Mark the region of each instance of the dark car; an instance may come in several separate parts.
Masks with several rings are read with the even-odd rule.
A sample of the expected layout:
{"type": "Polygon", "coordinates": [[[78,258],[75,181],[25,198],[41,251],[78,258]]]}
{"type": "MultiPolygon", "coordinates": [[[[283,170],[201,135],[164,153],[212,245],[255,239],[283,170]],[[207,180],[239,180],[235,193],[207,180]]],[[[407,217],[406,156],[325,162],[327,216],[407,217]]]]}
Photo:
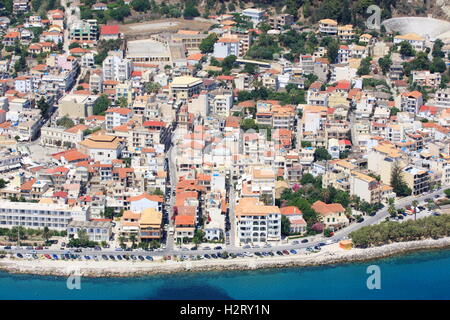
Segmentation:
{"type": "Polygon", "coordinates": [[[292,254],[297,254],[297,251],[293,249],[291,249],[290,252],[292,254]]]}
{"type": "Polygon", "coordinates": [[[111,260],[115,260],[115,259],[114,255],[110,255],[109,257],[111,260]]]}
{"type": "Polygon", "coordinates": [[[222,247],[221,246],[218,246],[214,247],[214,250],[222,250],[222,247]]]}
{"type": "Polygon", "coordinates": [[[190,250],[194,251],[197,250],[197,247],[192,247],[190,250]]]}
{"type": "Polygon", "coordinates": [[[260,257],[263,255],[259,252],[255,252],[255,255],[259,257],[260,257]]]}
{"type": "Polygon", "coordinates": [[[118,260],[122,260],[123,259],[121,255],[117,255],[116,257],[118,260]]]}
{"type": "Polygon", "coordinates": [[[139,260],[144,261],[145,259],[143,256],[139,255],[138,258],[139,260]]]}
{"type": "Polygon", "coordinates": [[[307,243],[308,241],[308,239],[304,239],[300,242],[303,243],[307,243]]]}
{"type": "Polygon", "coordinates": [[[82,252],[82,249],[80,248],[78,248],[73,251],[79,253],[82,252]]]}
{"type": "Polygon", "coordinates": [[[23,255],[19,253],[18,253],[15,255],[19,258],[23,258],[23,255]]]}
{"type": "Polygon", "coordinates": [[[275,253],[281,256],[284,254],[280,251],[278,251],[275,253]]]}
{"type": "Polygon", "coordinates": [[[424,211],[425,209],[425,207],[421,206],[416,207],[421,211],[424,211]]]}
{"type": "Polygon", "coordinates": [[[206,254],[205,253],[204,258],[209,259],[211,258],[210,255],[206,254]]]}
{"type": "Polygon", "coordinates": [[[286,255],[289,255],[290,254],[288,250],[283,250],[282,253],[286,255]]]}
{"type": "Polygon", "coordinates": [[[219,257],[215,254],[211,254],[211,257],[215,259],[216,259],[219,257]]]}
{"type": "Polygon", "coordinates": [[[109,260],[108,256],[106,255],[102,255],[102,258],[105,260],[109,260]]]}
{"type": "Polygon", "coordinates": [[[153,261],[153,258],[150,256],[146,256],[145,258],[150,261],[153,261]]]}
{"type": "Polygon", "coordinates": [[[11,246],[5,246],[4,249],[6,250],[10,250],[11,248],[11,246]]]}
{"type": "Polygon", "coordinates": [[[324,246],[327,244],[323,242],[322,242],[317,245],[319,246],[324,246]]]}
{"type": "Polygon", "coordinates": [[[133,260],[137,260],[136,256],[132,255],[131,256],[132,261],[133,260]]]}
{"type": "Polygon", "coordinates": [[[270,251],[271,252],[268,252],[269,257],[270,256],[274,256],[274,253],[270,251]]]}

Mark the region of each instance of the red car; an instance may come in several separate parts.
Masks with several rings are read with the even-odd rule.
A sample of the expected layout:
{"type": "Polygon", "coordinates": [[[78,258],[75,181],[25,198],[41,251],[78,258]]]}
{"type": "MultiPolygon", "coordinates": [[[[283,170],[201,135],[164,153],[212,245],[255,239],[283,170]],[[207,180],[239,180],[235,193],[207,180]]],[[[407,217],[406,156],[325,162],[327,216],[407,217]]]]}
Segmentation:
{"type": "Polygon", "coordinates": [[[49,255],[47,254],[43,255],[48,259],[52,260],[51,259],[53,258],[49,255]]]}

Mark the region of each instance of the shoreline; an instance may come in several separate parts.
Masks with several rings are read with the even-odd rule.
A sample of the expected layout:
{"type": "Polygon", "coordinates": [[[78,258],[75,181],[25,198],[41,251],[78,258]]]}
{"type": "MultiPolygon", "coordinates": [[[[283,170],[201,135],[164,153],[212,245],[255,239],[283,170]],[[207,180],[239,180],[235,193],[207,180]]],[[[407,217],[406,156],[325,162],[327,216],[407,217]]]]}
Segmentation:
{"type": "Polygon", "coordinates": [[[192,272],[247,270],[283,268],[328,265],[342,263],[351,263],[374,260],[415,251],[450,248],[450,237],[435,239],[430,239],[406,242],[399,242],[373,248],[344,250],[336,244],[323,247],[320,253],[306,253],[302,251],[295,255],[267,257],[252,257],[229,259],[224,260],[168,261],[138,262],[122,261],[95,261],[29,260],[5,258],[0,261],[0,270],[13,274],[30,274],[46,276],[56,276],[67,277],[73,274],[91,278],[121,277],[137,277],[162,274],[168,274],[192,272]]]}

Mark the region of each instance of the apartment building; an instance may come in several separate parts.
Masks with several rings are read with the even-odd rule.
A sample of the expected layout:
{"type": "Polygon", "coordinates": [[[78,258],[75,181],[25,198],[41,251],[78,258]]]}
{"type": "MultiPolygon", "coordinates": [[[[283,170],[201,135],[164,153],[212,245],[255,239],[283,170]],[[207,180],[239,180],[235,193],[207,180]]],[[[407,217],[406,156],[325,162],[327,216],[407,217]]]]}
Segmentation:
{"type": "Polygon", "coordinates": [[[180,77],[175,77],[170,84],[170,88],[172,97],[178,99],[187,99],[191,97],[195,94],[200,93],[203,83],[203,81],[199,78],[192,77],[188,76],[182,76],[180,77]]]}
{"type": "Polygon", "coordinates": [[[409,34],[395,36],[394,39],[394,44],[399,44],[405,41],[411,44],[412,47],[416,50],[417,50],[421,51],[425,49],[425,38],[417,34],[413,33],[409,33],[409,34]]]}
{"type": "Polygon", "coordinates": [[[269,21],[268,22],[272,29],[282,30],[286,26],[290,26],[294,23],[294,19],[293,15],[289,14],[280,14],[273,16],[269,17],[269,21]]]}
{"type": "Polygon", "coordinates": [[[69,26],[69,37],[71,40],[84,41],[97,41],[98,37],[98,33],[99,31],[96,19],[90,19],[86,20],[79,21],[74,23],[69,26]]]}
{"type": "Polygon", "coordinates": [[[437,88],[440,86],[441,82],[441,74],[439,73],[429,73],[431,72],[427,70],[425,71],[412,71],[413,79],[413,83],[417,84],[418,86],[427,87],[437,88]]]}
{"type": "Polygon", "coordinates": [[[337,35],[338,31],[338,24],[335,20],[329,19],[324,19],[319,21],[319,32],[324,34],[327,35],[337,35]]]}
{"type": "Polygon", "coordinates": [[[428,171],[422,168],[410,165],[409,165],[402,169],[402,175],[405,181],[408,186],[412,191],[412,195],[417,195],[428,192],[430,189],[430,181],[431,179],[428,171]]]}
{"type": "Polygon", "coordinates": [[[68,223],[67,228],[67,235],[69,239],[74,239],[78,238],[78,232],[82,230],[85,231],[90,241],[102,242],[103,241],[109,241],[111,237],[112,233],[112,226],[110,221],[98,221],[93,220],[89,221],[72,221],[68,223]]]}
{"type": "Polygon", "coordinates": [[[281,241],[281,214],[280,209],[276,206],[271,206],[265,205],[256,198],[241,198],[235,209],[236,219],[236,230],[237,242],[240,244],[247,244],[251,243],[255,244],[266,243],[270,241],[281,241]]]}
{"type": "Polygon", "coordinates": [[[41,127],[40,145],[45,146],[63,146],[72,148],[76,147],[78,143],[82,141],[84,137],[84,130],[88,129],[88,127],[82,124],[80,124],[68,129],[59,127],[41,127]]]}
{"type": "Polygon", "coordinates": [[[261,9],[251,8],[250,8],[242,11],[242,15],[250,19],[254,26],[258,26],[257,25],[265,20],[265,11],[261,9]]]}
{"type": "Polygon", "coordinates": [[[214,45],[214,50],[213,55],[215,58],[219,58],[222,59],[227,57],[231,55],[238,57],[240,52],[239,48],[240,46],[240,42],[238,38],[236,37],[231,37],[231,36],[227,38],[220,38],[214,45]]]}
{"type": "Polygon", "coordinates": [[[381,181],[382,182],[390,185],[391,175],[394,164],[396,161],[401,167],[403,164],[402,153],[391,144],[379,144],[372,148],[368,155],[368,169],[378,175],[380,175],[381,181]]]}
{"type": "Polygon", "coordinates": [[[419,112],[419,108],[423,105],[423,98],[422,94],[418,91],[414,91],[410,92],[405,92],[401,94],[401,107],[402,111],[410,112],[411,113],[416,114],[419,112]]]}
{"type": "Polygon", "coordinates": [[[121,108],[115,107],[117,108],[110,108],[105,111],[106,126],[106,130],[110,132],[115,127],[125,124],[131,119],[133,115],[133,111],[131,109],[125,108],[121,108]]]}
{"type": "Polygon", "coordinates": [[[139,224],[139,230],[140,228],[139,237],[142,242],[143,241],[159,240],[162,236],[162,213],[153,208],[147,208],[142,211],[140,215],[139,224]]]}
{"type": "Polygon", "coordinates": [[[354,39],[355,35],[353,28],[353,25],[349,24],[349,25],[342,26],[338,26],[337,31],[338,37],[340,41],[351,41],[354,39]]]}
{"type": "Polygon", "coordinates": [[[446,88],[448,89],[441,89],[436,91],[435,98],[435,105],[440,107],[449,108],[450,108],[450,89],[446,88]]]}
{"type": "Polygon", "coordinates": [[[133,70],[131,60],[122,58],[119,56],[114,55],[106,57],[102,65],[103,75],[103,80],[112,80],[122,82],[129,79],[131,74],[133,70]]]}
{"type": "Polygon", "coordinates": [[[0,227],[5,228],[9,228],[21,226],[25,228],[40,229],[47,227],[52,230],[66,231],[68,225],[72,220],[81,221],[86,221],[89,217],[89,207],[69,206],[64,204],[44,203],[14,202],[0,200],[0,227]]]}

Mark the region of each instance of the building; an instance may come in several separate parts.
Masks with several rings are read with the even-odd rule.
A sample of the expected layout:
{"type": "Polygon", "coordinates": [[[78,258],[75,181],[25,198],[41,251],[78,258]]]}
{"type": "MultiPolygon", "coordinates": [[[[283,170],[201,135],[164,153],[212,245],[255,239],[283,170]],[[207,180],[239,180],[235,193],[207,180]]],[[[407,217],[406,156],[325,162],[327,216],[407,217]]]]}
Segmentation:
{"type": "Polygon", "coordinates": [[[402,175],[405,182],[411,190],[413,195],[417,195],[428,192],[430,189],[430,182],[431,178],[427,170],[414,166],[409,165],[402,169],[402,175]]]}
{"type": "Polygon", "coordinates": [[[272,29],[282,30],[286,26],[290,26],[294,23],[294,19],[293,15],[289,14],[280,14],[273,16],[269,17],[269,23],[272,29]]]}
{"type": "Polygon", "coordinates": [[[84,230],[89,238],[90,241],[102,242],[103,241],[109,241],[111,237],[112,233],[112,225],[110,221],[98,221],[92,220],[90,221],[72,221],[68,223],[67,228],[67,235],[69,239],[77,239],[79,231],[84,230]]]}
{"type": "Polygon", "coordinates": [[[79,147],[80,151],[86,154],[91,158],[102,163],[110,163],[114,160],[120,157],[123,146],[119,140],[119,138],[115,136],[104,135],[98,134],[94,134],[79,143],[79,147]]]}
{"type": "Polygon", "coordinates": [[[93,115],[93,106],[95,102],[99,97],[95,95],[67,94],[59,102],[58,115],[61,117],[66,116],[73,119],[89,117],[89,116],[93,115]]]}
{"type": "Polygon", "coordinates": [[[105,111],[106,126],[106,130],[110,132],[113,128],[127,123],[131,119],[133,115],[133,111],[131,109],[125,108],[119,108],[115,107],[117,108],[110,108],[105,111]]]}
{"type": "Polygon", "coordinates": [[[103,76],[103,80],[112,80],[122,82],[129,79],[133,70],[132,63],[130,59],[124,59],[116,55],[113,55],[106,57],[102,64],[103,76]]]}
{"type": "Polygon", "coordinates": [[[254,26],[256,26],[264,20],[265,11],[261,9],[254,8],[250,8],[242,11],[242,15],[250,19],[254,26]]]}
{"type": "Polygon", "coordinates": [[[276,206],[265,205],[256,198],[241,198],[235,209],[236,219],[236,234],[238,243],[242,244],[255,243],[266,243],[270,241],[281,241],[281,214],[280,209],[276,206]]]}
{"type": "Polygon", "coordinates": [[[191,97],[195,94],[199,94],[202,87],[203,83],[202,79],[189,76],[183,76],[179,77],[175,77],[170,84],[170,88],[172,97],[178,99],[187,99],[191,97]]]}
{"type": "Polygon", "coordinates": [[[66,231],[69,223],[74,220],[77,221],[84,221],[89,218],[89,209],[77,206],[69,206],[64,204],[46,203],[13,202],[0,200],[0,228],[9,228],[21,226],[25,228],[40,229],[47,227],[52,230],[66,231]]]}
{"type": "Polygon", "coordinates": [[[413,48],[413,49],[421,51],[425,49],[425,38],[417,34],[413,33],[409,33],[409,34],[395,36],[394,39],[394,45],[402,43],[404,41],[410,43],[413,48]]]}
{"type": "Polygon", "coordinates": [[[120,37],[119,26],[117,25],[105,25],[101,27],[100,32],[100,40],[112,40],[119,39],[120,37]]]}
{"type": "Polygon", "coordinates": [[[428,71],[412,71],[413,79],[413,83],[417,84],[418,86],[427,87],[437,88],[440,86],[441,82],[441,74],[437,72],[435,73],[431,73],[427,70],[428,71]]]}
{"type": "Polygon", "coordinates": [[[338,31],[338,24],[335,20],[329,19],[324,19],[319,21],[319,32],[324,34],[327,35],[337,35],[338,31]]]}
{"type": "Polygon", "coordinates": [[[74,23],[69,26],[69,37],[71,40],[84,41],[97,41],[98,37],[98,27],[96,19],[90,19],[86,20],[79,21],[74,23]]]}
{"type": "Polygon", "coordinates": [[[239,56],[239,47],[240,47],[238,38],[220,38],[214,45],[214,49],[213,56],[216,58],[225,58],[231,55],[233,55],[237,57],[239,56]]]}
{"type": "Polygon", "coordinates": [[[289,219],[290,223],[290,233],[293,234],[302,234],[306,233],[307,225],[306,221],[303,218],[301,210],[294,206],[289,206],[285,207],[279,208],[282,215],[287,217],[289,219]]]}
{"type": "Polygon", "coordinates": [[[423,105],[423,97],[421,92],[417,91],[414,91],[410,92],[405,92],[401,94],[401,107],[402,111],[410,112],[411,113],[416,114],[419,112],[419,108],[423,105]]]}
{"type": "Polygon", "coordinates": [[[162,213],[151,207],[143,210],[140,215],[139,224],[139,231],[140,229],[139,236],[140,240],[143,241],[160,240],[162,236],[162,213]]]}
{"type": "Polygon", "coordinates": [[[334,231],[346,226],[349,224],[349,220],[345,214],[345,210],[343,206],[339,203],[327,204],[319,200],[310,207],[315,211],[322,217],[322,221],[326,228],[330,229],[334,231]]]}
{"type": "Polygon", "coordinates": [[[338,25],[337,31],[338,37],[340,41],[351,41],[354,39],[355,35],[353,28],[353,25],[349,24],[351,25],[339,26],[338,25]]]}

